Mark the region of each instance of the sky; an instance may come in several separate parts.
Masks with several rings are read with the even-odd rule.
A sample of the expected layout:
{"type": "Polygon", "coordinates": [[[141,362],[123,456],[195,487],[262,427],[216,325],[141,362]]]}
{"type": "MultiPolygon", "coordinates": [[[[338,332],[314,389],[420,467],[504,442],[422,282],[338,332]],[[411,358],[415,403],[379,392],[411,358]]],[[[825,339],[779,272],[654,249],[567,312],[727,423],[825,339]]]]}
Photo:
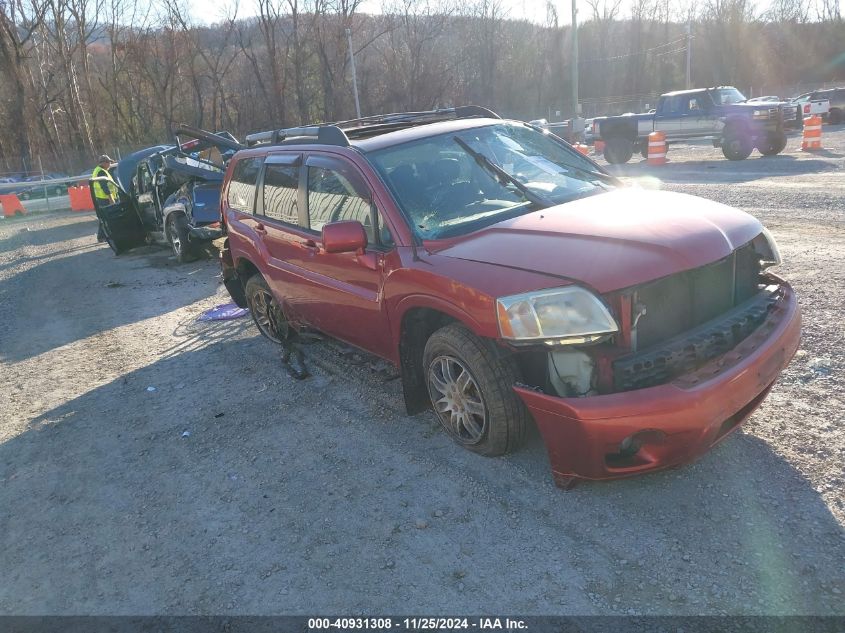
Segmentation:
{"type": "MultiPolygon", "coordinates": [[[[502,0],[504,6],[508,12],[508,17],[512,19],[525,19],[536,22],[543,23],[546,17],[546,0],[502,0]]],[[[208,23],[220,20],[235,4],[235,0],[186,0],[191,8],[194,19],[199,22],[208,23]]],[[[570,0],[553,0],[558,10],[560,25],[570,24],[571,6],[570,0]]],[[[239,0],[238,17],[246,17],[255,14],[254,0],[239,0]]],[[[382,0],[363,0],[360,11],[364,13],[381,13],[382,0]]],[[[589,7],[584,0],[579,0],[583,16],[589,7]]]]}
{"type": "MultiPolygon", "coordinates": [[[[219,21],[238,4],[238,17],[247,17],[255,14],[255,0],[185,0],[190,7],[195,20],[202,23],[210,23],[219,21]]],[[[546,22],[546,0],[501,0],[507,12],[507,18],[518,20],[526,20],[542,24],[546,22]]],[[[571,0],[551,0],[558,11],[558,22],[562,27],[571,23],[571,0]]],[[[364,13],[380,14],[383,0],[363,0],[360,11],[364,13]]],[[[586,0],[577,0],[579,13],[579,23],[590,15],[591,9],[586,0]]],[[[770,5],[770,0],[751,1],[758,13],[770,5]]],[[[631,0],[622,0],[621,17],[627,17],[631,0]]],[[[609,4],[614,0],[606,0],[609,4]]]]}

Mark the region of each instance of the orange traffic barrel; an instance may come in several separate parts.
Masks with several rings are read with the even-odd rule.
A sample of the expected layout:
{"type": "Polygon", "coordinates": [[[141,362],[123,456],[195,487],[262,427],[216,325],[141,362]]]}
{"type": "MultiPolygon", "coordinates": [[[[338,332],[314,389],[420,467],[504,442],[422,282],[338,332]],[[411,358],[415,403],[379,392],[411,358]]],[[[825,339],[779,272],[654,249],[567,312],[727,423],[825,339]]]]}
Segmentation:
{"type": "Polygon", "coordinates": [[[803,136],[802,145],[802,151],[818,151],[822,149],[821,141],[822,131],[822,118],[816,114],[808,117],[804,118],[803,136]]]}
{"type": "Polygon", "coordinates": [[[667,146],[665,133],[660,131],[656,131],[649,134],[648,138],[647,159],[647,164],[652,165],[662,165],[666,163],[666,152],[667,146]]]}
{"type": "Polygon", "coordinates": [[[94,211],[94,204],[91,195],[89,186],[70,186],[68,189],[68,193],[70,200],[71,211],[77,212],[94,211]]]}
{"type": "Polygon", "coordinates": [[[22,205],[17,195],[13,194],[7,194],[3,195],[0,195],[0,205],[2,205],[3,213],[3,217],[12,217],[16,215],[22,215],[26,214],[26,210],[22,205]]]}
{"type": "Polygon", "coordinates": [[[589,146],[585,144],[579,143],[575,143],[573,146],[578,152],[584,155],[588,155],[589,153],[589,146]]]}

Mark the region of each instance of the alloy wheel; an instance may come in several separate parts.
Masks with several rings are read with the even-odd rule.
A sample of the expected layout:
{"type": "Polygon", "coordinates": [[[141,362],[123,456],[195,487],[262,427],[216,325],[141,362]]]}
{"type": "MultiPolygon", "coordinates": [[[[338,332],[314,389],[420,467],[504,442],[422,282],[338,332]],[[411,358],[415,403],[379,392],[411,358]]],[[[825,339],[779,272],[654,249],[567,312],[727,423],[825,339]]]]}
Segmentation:
{"type": "Polygon", "coordinates": [[[487,428],[487,412],[481,392],[474,378],[467,368],[459,359],[449,356],[439,356],[431,362],[428,372],[428,383],[431,400],[441,422],[448,432],[463,444],[476,444],[483,439],[487,428]]]}
{"type": "Polygon", "coordinates": [[[263,289],[257,289],[250,297],[250,308],[252,312],[256,323],[266,337],[277,343],[281,343],[280,336],[286,339],[287,331],[287,322],[281,314],[281,310],[272,294],[263,289]]]}
{"type": "Polygon", "coordinates": [[[170,227],[169,234],[172,247],[177,258],[181,253],[182,249],[182,245],[178,230],[175,221],[171,220],[169,221],[170,227]]]}

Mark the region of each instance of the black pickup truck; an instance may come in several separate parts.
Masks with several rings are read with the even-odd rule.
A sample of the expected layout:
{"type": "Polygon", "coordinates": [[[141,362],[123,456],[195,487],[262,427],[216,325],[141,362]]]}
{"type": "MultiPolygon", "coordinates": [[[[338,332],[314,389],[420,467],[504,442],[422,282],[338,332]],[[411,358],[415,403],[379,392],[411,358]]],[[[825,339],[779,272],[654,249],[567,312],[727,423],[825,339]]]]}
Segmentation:
{"type": "Polygon", "coordinates": [[[593,137],[605,142],[604,157],[611,164],[627,163],[636,151],[647,156],[648,135],[655,130],[665,132],[667,142],[695,139],[712,139],[714,147],[721,147],[726,158],[733,160],[744,160],[756,148],[764,155],[775,155],[784,150],[787,140],[785,129],[802,127],[802,120],[798,106],[787,103],[746,103],[746,99],[736,88],[727,86],[673,92],[662,95],[654,113],[595,118],[593,124],[593,137]]]}

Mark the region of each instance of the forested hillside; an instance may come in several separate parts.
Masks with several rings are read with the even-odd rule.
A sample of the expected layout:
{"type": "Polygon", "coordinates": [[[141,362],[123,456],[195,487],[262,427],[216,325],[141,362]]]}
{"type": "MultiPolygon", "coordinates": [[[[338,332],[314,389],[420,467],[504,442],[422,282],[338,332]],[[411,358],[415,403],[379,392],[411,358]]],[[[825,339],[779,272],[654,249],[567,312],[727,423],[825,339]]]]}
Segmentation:
{"type": "MultiPolygon", "coordinates": [[[[435,0],[387,4],[379,16],[360,13],[360,0],[250,0],[248,19],[235,13],[208,26],[206,16],[191,16],[178,0],[137,3],[127,0],[0,0],[0,154],[0,171],[37,168],[37,158],[56,169],[71,169],[103,151],[122,151],[167,139],[171,124],[185,122],[206,128],[226,128],[239,135],[258,129],[355,116],[346,33],[350,29],[355,52],[361,107],[364,114],[475,103],[518,118],[565,118],[570,115],[571,33],[567,3],[548,3],[546,13],[530,22],[510,20],[500,0],[479,0],[469,3],[435,0]]],[[[696,3],[661,0],[583,0],[579,5],[580,96],[585,115],[642,109],[662,91],[685,87],[686,23],[692,26],[692,76],[694,85],[732,84],[746,92],[788,95],[826,83],[845,83],[845,27],[837,0],[776,0],[766,12],[758,12],[748,0],[706,0],[696,3]]]]}

